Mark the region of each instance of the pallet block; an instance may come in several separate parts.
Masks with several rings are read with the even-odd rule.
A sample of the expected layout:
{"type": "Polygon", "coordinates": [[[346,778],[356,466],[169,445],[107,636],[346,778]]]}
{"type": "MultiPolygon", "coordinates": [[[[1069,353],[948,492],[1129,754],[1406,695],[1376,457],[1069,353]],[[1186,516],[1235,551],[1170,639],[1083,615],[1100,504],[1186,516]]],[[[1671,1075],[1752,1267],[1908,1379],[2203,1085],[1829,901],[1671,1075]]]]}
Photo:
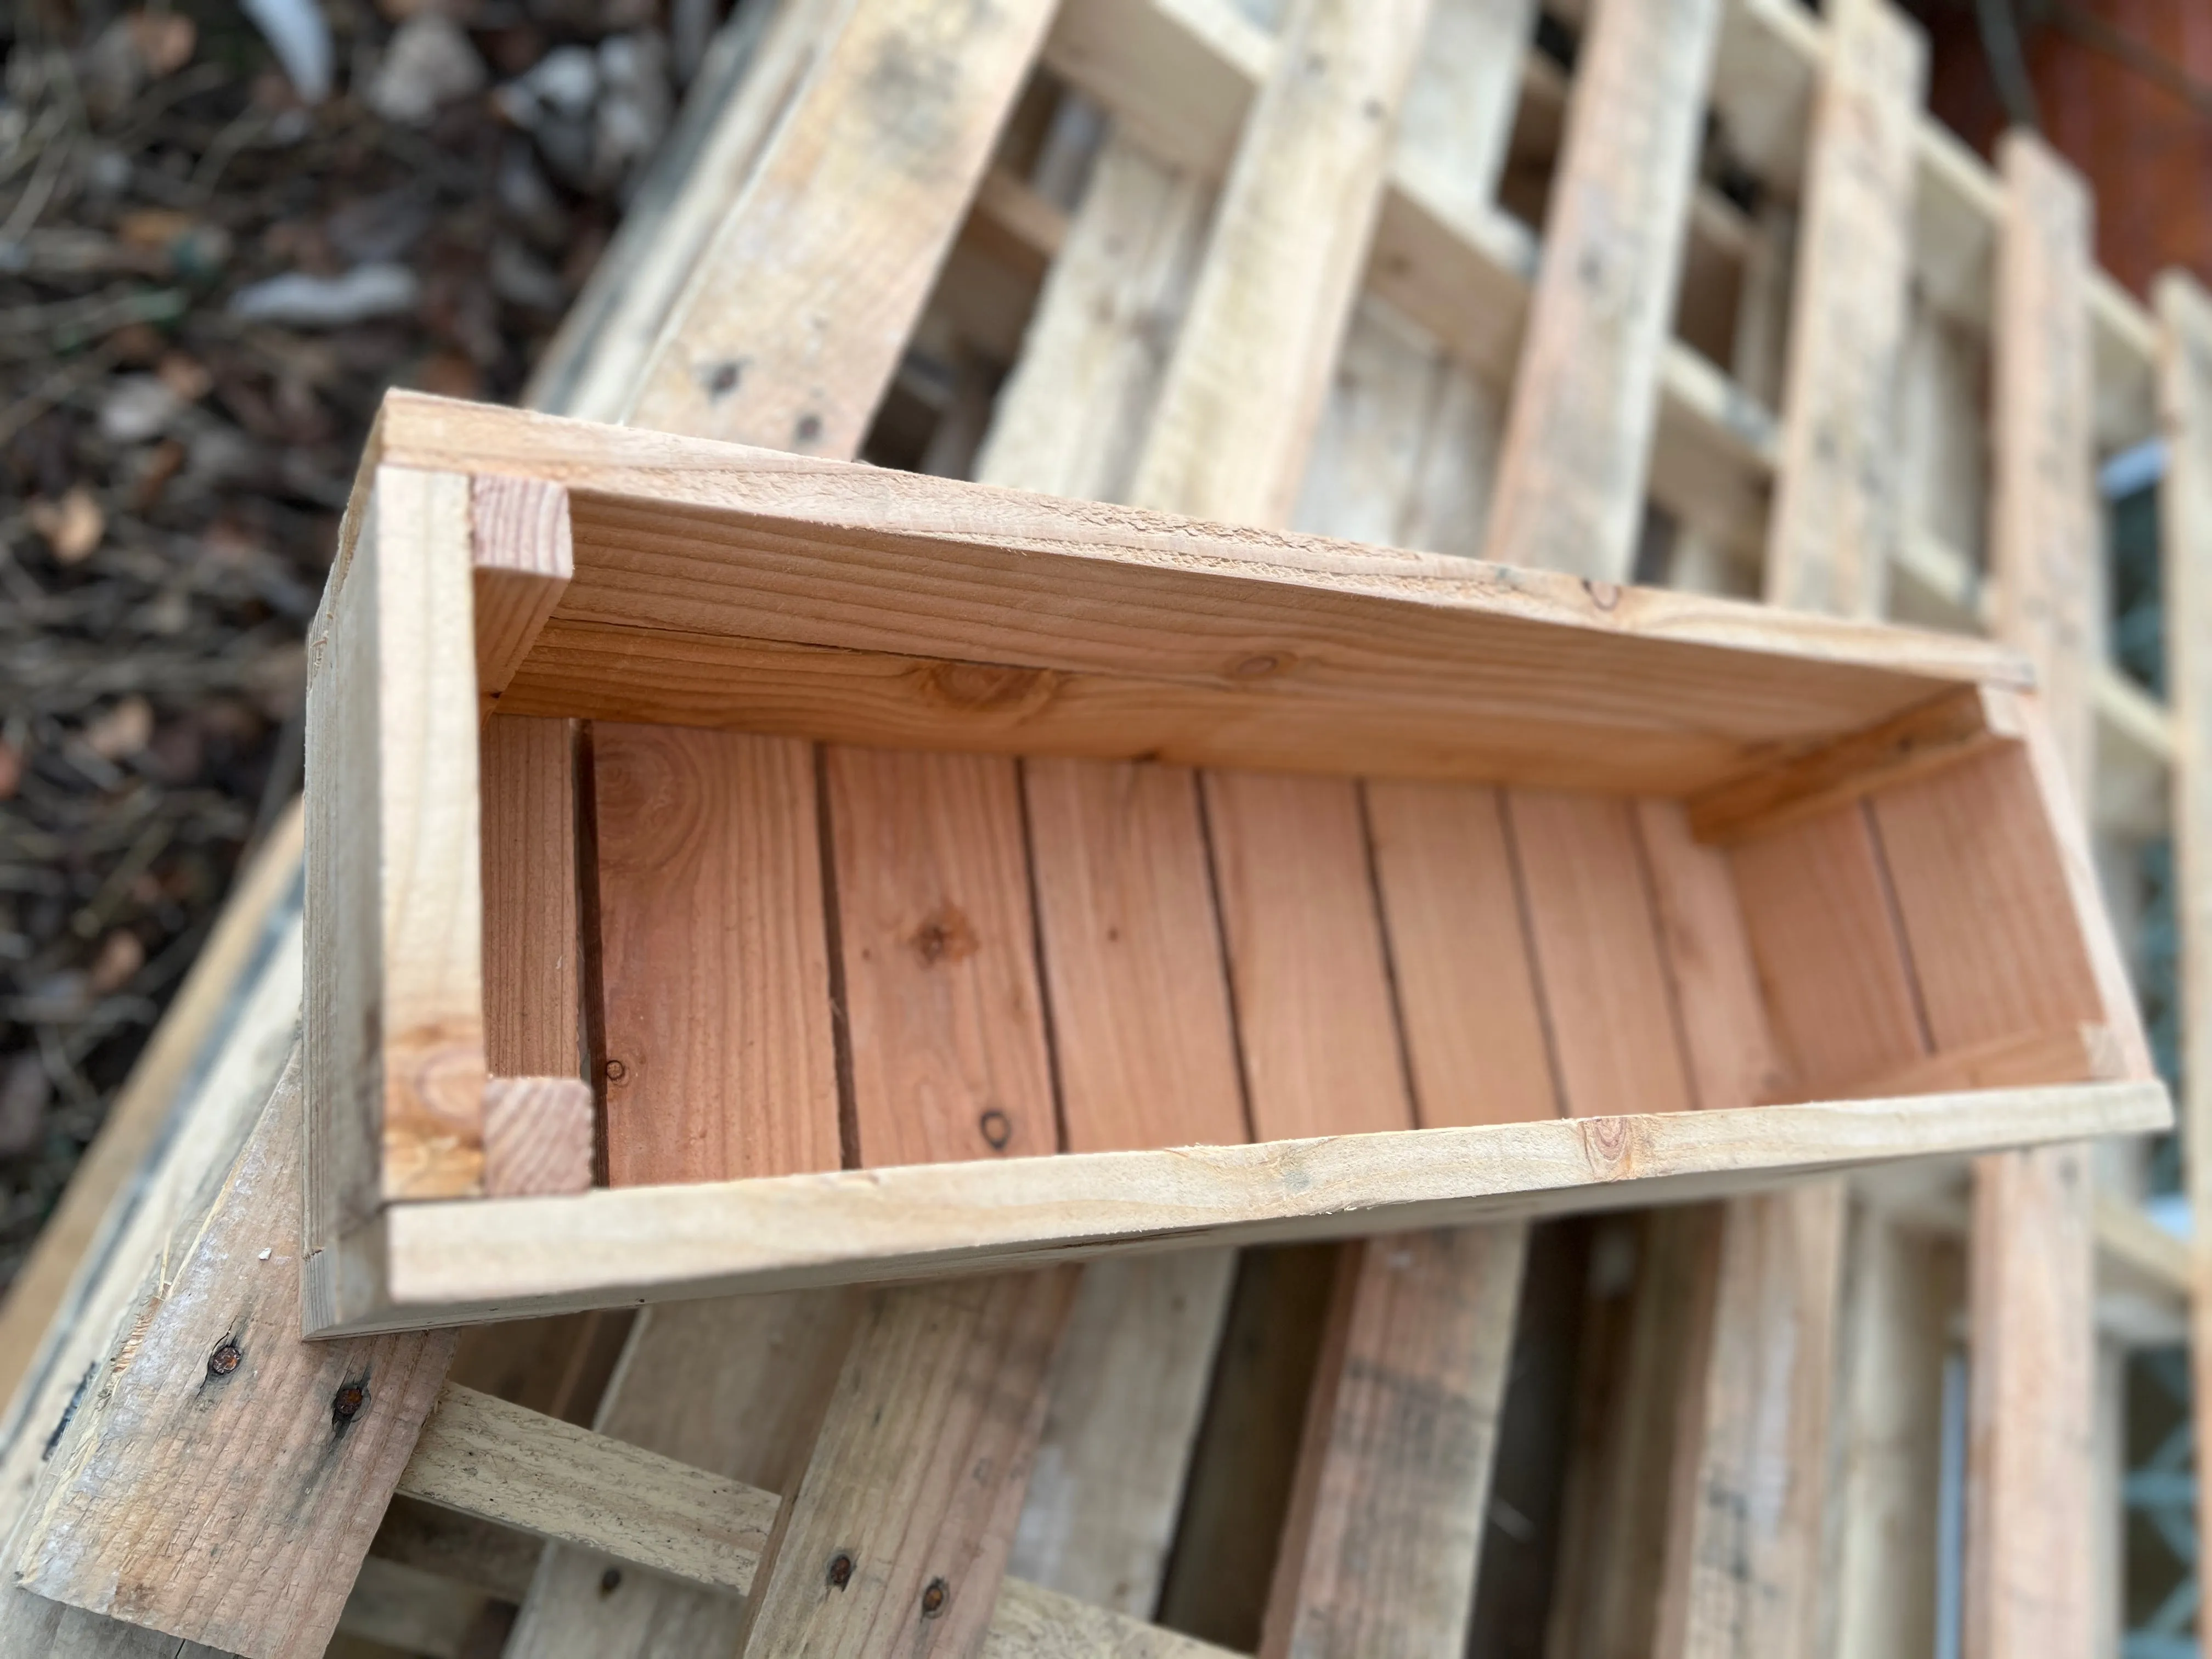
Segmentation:
{"type": "Polygon", "coordinates": [[[2111,976],[2108,927],[2069,841],[2018,661],[1982,643],[1085,504],[394,393],[386,407],[311,649],[309,1330],[320,1334],[478,1320],[624,1302],[1005,1267],[1121,1248],[1361,1233],[1711,1194],[1864,1161],[2155,1127],[2171,1115],[2111,976]],[[1103,960],[1173,964],[1236,1021],[1246,1146],[1196,1091],[1187,1118],[1204,1151],[1056,1151],[1132,1141],[1073,1112],[1183,1111],[1099,1092],[1071,988],[1142,1004],[1164,985],[1084,978],[1103,960]],[[1796,1033],[1804,1074],[1772,1079],[1765,1106],[1700,1112],[1651,890],[1653,860],[1680,854],[1733,894],[1762,986],[1751,1020],[1796,1033]],[[485,896],[519,885],[579,963],[599,1114],[596,1152],[572,1127],[586,1090],[574,1074],[523,1085],[486,1057],[485,896]],[[480,849],[478,754],[514,719],[588,722],[577,864],[505,881],[501,862],[569,846],[570,790],[543,794],[554,833],[480,849]],[[1522,1008],[1550,1071],[1550,1098],[1470,1052],[1442,994],[1522,955],[1537,992],[1522,1008]],[[1103,901],[1067,861],[1131,832],[1125,796],[1163,791],[1159,846],[1199,861],[1182,889],[1103,901]],[[516,1096],[551,1103],[536,1131],[569,1166],[532,1194],[499,1195],[493,1127],[516,1096]],[[757,1076],[700,1075],[682,1063],[687,1022],[773,1023],[785,1063],[757,1076]],[[1995,971],[2011,987],[1996,1026],[1954,1041],[1929,1016],[1942,975],[1995,971]],[[912,1142],[910,1103],[956,1086],[988,1101],[965,1146],[912,1142]],[[653,1185],[655,1144],[721,1137],[731,1181],[653,1185]],[[516,479],[545,492],[520,537],[567,543],[556,557],[502,542],[516,479]],[[1582,986],[1583,1030],[1547,1026],[1545,982],[1582,986]],[[955,1077],[909,1072],[901,1058],[922,1031],[955,1077]],[[1990,914],[2035,948],[1991,963],[1990,914]],[[1302,1064],[1269,1074],[1249,1056],[1304,1053],[1302,1064]],[[522,609],[538,629],[471,623],[522,609]]]}

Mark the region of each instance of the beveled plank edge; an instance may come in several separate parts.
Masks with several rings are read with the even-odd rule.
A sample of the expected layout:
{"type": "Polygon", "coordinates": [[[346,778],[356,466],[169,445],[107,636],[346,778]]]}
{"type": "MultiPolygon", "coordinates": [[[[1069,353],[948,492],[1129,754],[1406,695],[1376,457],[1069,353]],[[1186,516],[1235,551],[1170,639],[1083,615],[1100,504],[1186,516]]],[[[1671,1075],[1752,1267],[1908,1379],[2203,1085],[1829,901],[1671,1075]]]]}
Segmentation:
{"type": "Polygon", "coordinates": [[[1869,1164],[2161,1130],[2173,1111],[2163,1084],[2135,1082],[1425,1130],[1272,1143],[840,1172],[678,1187],[602,1189],[574,1196],[395,1204],[335,1249],[311,1257],[303,1288],[310,1336],[516,1318],[581,1308],[1000,1270],[1123,1251],[1337,1237],[1697,1200],[1869,1164]]]}
{"type": "Polygon", "coordinates": [[[1949,692],[1885,720],[1698,791],[1686,800],[1692,835],[1702,842],[1727,845],[1763,835],[1853,799],[1913,781],[1977,757],[1996,744],[2021,739],[2021,729],[2012,704],[1978,686],[1949,692]]]}
{"type": "MultiPolygon", "coordinates": [[[[710,441],[615,427],[392,390],[380,407],[374,435],[384,465],[523,476],[562,483],[575,495],[781,521],[783,529],[895,538],[910,548],[935,544],[956,558],[963,545],[1003,556],[1051,556],[1316,590],[1349,598],[1528,622],[1625,639],[1692,645],[1945,681],[2031,689],[2033,673],[2021,657],[1985,640],[1884,623],[1779,611],[1752,601],[1585,581],[1579,577],[1283,532],[1223,526],[1130,507],[1087,502],[710,441]]],[[[579,538],[580,573],[590,548],[579,538]]]]}

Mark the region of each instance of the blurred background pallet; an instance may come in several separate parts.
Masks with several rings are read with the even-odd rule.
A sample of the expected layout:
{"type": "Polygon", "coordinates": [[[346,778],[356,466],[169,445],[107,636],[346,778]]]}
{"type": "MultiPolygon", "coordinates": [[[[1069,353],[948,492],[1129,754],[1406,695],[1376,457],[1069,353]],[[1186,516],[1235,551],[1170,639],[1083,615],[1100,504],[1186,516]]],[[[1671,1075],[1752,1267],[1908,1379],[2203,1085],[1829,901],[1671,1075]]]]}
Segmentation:
{"type": "MultiPolygon", "coordinates": [[[[2185,299],[2148,313],[2090,253],[2137,283],[2172,251],[2121,240],[2047,147],[2008,138],[1995,170],[1921,112],[1924,51],[1913,27],[1874,0],[1528,6],[1463,0],[1385,9],[1113,0],[1005,9],[987,46],[934,7],[746,5],[695,61],[699,88],[533,383],[540,404],[1088,495],[1977,630],[1991,627],[2036,658],[2066,719],[2107,896],[2128,933],[2170,1076],[2212,1017],[2185,1018],[2172,964],[2212,943],[2175,895],[2205,886],[2204,703],[2184,671],[2202,611],[2203,520],[2150,511],[2209,454],[2186,400],[2185,299]],[[802,179],[841,143],[880,173],[838,219],[817,199],[819,264],[776,266],[757,242],[763,175],[802,179]],[[833,374],[777,356],[800,315],[825,316],[833,374]]],[[[2183,1163],[2171,1144],[1986,1166],[1972,1182],[1873,1183],[1809,1200],[1542,1225],[1510,1247],[1522,1273],[1449,1263],[1435,1293],[1485,1281],[1446,1392],[1500,1449],[1488,1499],[1463,1482],[1408,1650],[1430,1651],[1455,1607],[1480,1654],[2075,1654],[2190,1651],[2196,1596],[2184,1365],[2194,1258],[2174,1225],[2183,1163]]],[[[1242,1650],[1395,1651],[1356,1618],[1380,1598],[1329,1591],[1328,1514],[1355,1514],[1325,1431],[1368,1261],[1306,1246],[1086,1274],[1010,1547],[1017,1577],[1242,1650]]],[[[84,1188],[0,1316],[28,1366],[9,1419],[11,1504],[154,1252],[248,1127],[282,1059],[289,855],[277,830],[117,1112],[84,1188]]],[[[820,1318],[782,1302],[719,1318],[710,1304],[471,1334],[454,1379],[770,1491],[828,1490],[771,1411],[747,1444],[686,1403],[743,1389],[759,1344],[821,1345],[820,1318]]],[[[341,1626],[416,1652],[687,1652],[738,1632],[736,1604],[556,1548],[525,1579],[513,1534],[459,1531],[398,1499],[341,1626]]],[[[15,1027],[40,1037],[10,1100],[57,1091],[87,1121],[101,1082],[100,1040],[163,985],[158,895],[118,912],[177,839],[141,832],[29,957],[15,1027]]],[[[55,445],[94,425],[131,467],[149,455],[106,381],[38,393],[77,424],[26,414],[38,533],[58,563],[100,515],[82,568],[127,583],[139,520],[220,546],[207,521],[124,504],[125,478],[73,505],[55,445]]],[[[6,734],[41,811],[40,769],[79,768],[60,794],[114,796],[99,768],[167,766],[173,690],[117,693],[81,671],[6,734]]],[[[424,358],[418,380],[504,392],[548,315],[514,268],[488,325],[465,283],[449,301],[477,380],[424,358]]],[[[2053,42],[2095,33],[2069,6],[2021,38],[2007,104],[2069,149],[2069,74],[2053,42]]],[[[228,409],[332,373],[252,330],[228,409]]],[[[63,106],[58,71],[18,39],[9,85],[29,124],[63,106]]],[[[1931,7],[1937,104],[1957,113],[1965,23],[1931,7]]],[[[177,396],[163,347],[107,334],[99,349],[177,396]]],[[[57,816],[22,844],[27,869],[70,832],[57,816]]],[[[620,53],[599,50],[594,96],[617,105],[620,53]]],[[[562,199],[604,222],[586,162],[562,199]]],[[[125,27],[143,84],[163,48],[125,27]]],[[[2004,87],[2006,41],[1973,37],[2004,87]]],[[[562,153],[543,115],[533,166],[562,153]]]]}

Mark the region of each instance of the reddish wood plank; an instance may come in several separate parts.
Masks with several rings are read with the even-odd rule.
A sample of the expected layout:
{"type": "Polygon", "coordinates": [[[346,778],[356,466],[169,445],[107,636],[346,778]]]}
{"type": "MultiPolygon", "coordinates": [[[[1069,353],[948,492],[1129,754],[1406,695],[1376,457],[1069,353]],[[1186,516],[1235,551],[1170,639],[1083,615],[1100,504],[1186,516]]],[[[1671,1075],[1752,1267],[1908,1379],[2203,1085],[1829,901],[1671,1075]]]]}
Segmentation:
{"type": "Polygon", "coordinates": [[[1693,840],[1684,806],[1678,801],[1644,799],[1635,803],[1637,824],[1651,880],[1664,955],[1675,989],[1696,1103],[1700,1109],[1749,1106],[1773,1097],[1782,1073],[1731,866],[1726,854],[1693,840]]]}
{"type": "Polygon", "coordinates": [[[1204,793],[1255,1133],[1262,1140],[1413,1127],[1356,783],[1347,780],[1237,772],[1206,774],[1204,793]]]}
{"type": "Polygon", "coordinates": [[[617,1185],[708,1180],[837,1168],[842,1161],[812,755],[804,742],[697,730],[598,724],[592,738],[603,987],[610,1182],[617,1185]]]}
{"type": "Polygon", "coordinates": [[[865,1164],[893,1164],[1051,1152],[1058,1146],[1016,765],[1007,757],[831,747],[823,753],[859,1160],[865,1164]]]}
{"type": "Polygon", "coordinates": [[[1505,1121],[1556,1115],[1559,1101],[1498,791],[1485,787],[1375,781],[1364,786],[1375,859],[1419,1121],[1425,1127],[1505,1121]]]}
{"type": "Polygon", "coordinates": [[[1532,937],[1567,1114],[1586,1115],[1690,1109],[1694,1102],[1631,802],[1613,797],[1511,790],[1506,793],[1507,816],[1527,894],[1532,937]]]}
{"type": "Polygon", "coordinates": [[[1883,795],[1872,806],[1925,1003],[1934,1046],[1940,1051],[2106,1018],[2106,1009],[2063,872],[2063,857],[2027,757],[2016,750],[1996,752],[1883,795]]]}
{"type": "Polygon", "coordinates": [[[1904,941],[1897,928],[1878,848],[1863,805],[1852,803],[1733,848],[1736,884],[1776,1037],[1790,1075],[1785,1089],[1798,1098],[1812,1098],[1917,1059],[1929,1051],[1904,941]]]}
{"type": "Polygon", "coordinates": [[[1182,768],[1041,758],[1023,763],[1040,933],[1052,1001],[1052,1025],[1070,1152],[1101,1151],[1240,1141],[1248,1138],[1220,935],[1212,896],[1195,775],[1182,768]]]}
{"type": "Polygon", "coordinates": [[[483,969],[487,1061],[492,1073],[510,1076],[580,1076],[586,1063],[580,1027],[579,897],[576,848],[573,722],[501,715],[487,721],[480,738],[481,836],[484,922],[483,969]]]}

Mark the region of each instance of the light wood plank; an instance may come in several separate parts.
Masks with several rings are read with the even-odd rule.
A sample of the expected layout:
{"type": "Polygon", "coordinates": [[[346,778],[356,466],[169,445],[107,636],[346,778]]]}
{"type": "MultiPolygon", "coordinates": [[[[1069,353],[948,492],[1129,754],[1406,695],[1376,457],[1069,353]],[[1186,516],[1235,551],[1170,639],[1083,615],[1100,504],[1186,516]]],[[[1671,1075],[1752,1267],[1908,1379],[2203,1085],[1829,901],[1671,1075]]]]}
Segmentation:
{"type": "Polygon", "coordinates": [[[778,1519],[745,1619],[739,1653],[966,1653],[979,1645],[990,1622],[1045,1407],[1044,1381],[1080,1276],[1078,1269],[1062,1269],[877,1293],[868,1303],[805,1474],[778,1519]]]}
{"type": "Polygon", "coordinates": [[[574,571],[573,543],[567,493],[561,486],[536,479],[479,474],[471,479],[471,522],[477,681],[480,718],[487,720],[560,599],[574,571]]]}
{"type": "Polygon", "coordinates": [[[353,556],[337,567],[309,642],[307,779],[307,1206],[310,1239],[319,1248],[372,1218],[386,1199],[464,1195],[480,1190],[483,1082],[482,896],[477,861],[450,852],[478,845],[478,780],[469,592],[469,479],[461,474],[377,467],[353,556]]]}
{"type": "MultiPolygon", "coordinates": [[[[2093,1553],[2094,1253],[2087,1148],[2061,1146],[2039,1153],[1989,1158],[1976,1170],[1968,1285],[1970,1357],[1963,1650],[1969,1659],[2087,1652],[2096,1640],[2093,1553]]],[[[2035,137],[2016,131],[2002,139],[1997,159],[2004,191],[1996,276],[1990,568],[1996,585],[1996,633],[2036,661],[2060,771],[2080,789],[2094,776],[2093,675],[2103,658],[2104,580],[2097,537],[2087,283],[2091,257],[2089,198],[2079,179],[2035,137]]],[[[2071,1019],[2100,1018],[2104,996],[2080,938],[2041,960],[1962,981],[1953,954],[1915,936],[1931,1027],[1941,1042],[1969,1042],[2071,1019]]],[[[2004,768],[1987,760],[1959,776],[1917,786],[1881,820],[1886,843],[1926,837],[1975,788],[2037,792],[2033,764],[2004,768]]],[[[1975,850],[1998,861],[1925,902],[2000,898],[2022,859],[2065,859],[2062,849],[1995,836],[1985,826],[1975,850]]],[[[2002,913],[1978,909],[1976,921],[2014,948],[2038,948],[2049,918],[2031,903],[2002,913]]]]}
{"type": "MultiPolygon", "coordinates": [[[[712,1302],[663,1304],[641,1310],[594,1427],[600,1435],[776,1495],[796,1485],[860,1310],[857,1295],[807,1292],[712,1302]]],[[[596,1538],[578,1547],[549,1547],[544,1551],[506,1650],[512,1659],[647,1659],[647,1656],[734,1651],[743,1602],[706,1585],[630,1571],[596,1538]]]]}
{"type": "Polygon", "coordinates": [[[484,1098],[484,1187],[487,1196],[497,1197],[583,1192],[590,1188],[594,1162],[596,1115],[590,1086],[576,1078],[493,1078],[488,1081],[484,1098]]]}
{"type": "Polygon", "coordinates": [[[2029,135],[2008,135],[1997,155],[2006,196],[1993,326],[1990,568],[1995,593],[1995,634],[2033,660],[2069,775],[2081,790],[2093,776],[2094,675],[2105,659],[2105,585],[2094,472],[2095,459],[2087,286],[2091,261],[2091,202],[2082,180],[2051,149],[2029,135]]]}
{"type": "Polygon", "coordinates": [[[980,481],[1082,499],[1122,500],[1134,471],[1147,414],[1157,398],[1169,348],[1185,308],[1211,207],[1211,193],[1189,173],[1164,164],[1115,127],[1100,145],[1088,186],[1073,219],[1065,246],[1048,273],[1019,359],[999,396],[975,475],[980,481]]]}
{"type": "Polygon", "coordinates": [[[424,1425],[397,1487],[399,1493],[524,1530],[552,1541],[585,1544],[646,1568],[744,1595],[780,1507],[774,1495],[448,1382],[424,1425]]]}
{"type": "Polygon", "coordinates": [[[1047,1414],[1010,1561],[1010,1572],[1091,1604],[1134,1617],[1148,1617],[1158,1598],[1168,1549],[1184,1496],[1190,1451],[1220,1338],[1237,1259],[1232,1250],[1201,1249],[1095,1261],[1085,1269],[1051,1386],[1047,1414]]]}
{"type": "Polygon", "coordinates": [[[1345,546],[1290,534],[1197,526],[1131,509],[1076,511],[1052,498],[392,394],[384,414],[385,453],[428,458],[456,445],[518,469],[562,472],[572,483],[579,574],[503,705],[514,712],[613,718],[619,708],[695,724],[834,723],[837,685],[909,713],[899,724],[873,714],[878,735],[930,746],[1121,755],[1199,748],[1207,761],[1420,775],[1450,767],[1472,776],[1504,746],[1522,769],[1565,768],[1577,751],[1590,784],[1674,794],[1742,772],[1753,759],[1869,726],[1965,683],[2022,684],[2018,663],[1987,643],[1790,614],[1703,596],[1623,590],[1432,555],[1345,546]],[[1104,750],[1066,747],[1054,731],[1110,696],[1120,727],[1104,750]],[[595,639],[603,655],[584,672],[559,666],[562,653],[595,639]],[[655,675],[685,689],[682,700],[656,705],[655,675]],[[1684,673],[1693,646],[1723,647],[1684,673]]]}
{"type": "Polygon", "coordinates": [[[484,921],[483,969],[486,1054],[489,1072],[503,1076],[580,1076],[587,1065],[581,1018],[583,999],[574,761],[575,730],[569,721],[501,717],[486,722],[480,736],[480,862],[484,921]]]}
{"type": "Polygon", "coordinates": [[[1703,1654],[1808,1654],[1815,1651],[1830,1418],[1828,1397],[1838,1355],[1836,1327],[1845,1206],[1844,1184],[1831,1181],[1801,1191],[1733,1200],[1725,1208],[1714,1282],[1711,1333],[1700,1389],[1686,1395],[1690,1408],[1700,1413],[1693,1456],[1677,1480],[1676,1503],[1689,1516],[1672,1528],[1656,1653],[1666,1659],[1703,1654]]]}
{"type": "Polygon", "coordinates": [[[1508,419],[1487,557],[1617,582],[1628,577],[1640,520],[1656,415],[1661,356],[1674,302],[1704,102],[1721,9],[1717,0],[1653,0],[1653,3],[1602,7],[1578,54],[1574,93],[1508,419]]]}
{"type": "Polygon", "coordinates": [[[1188,1144],[1224,1144],[1249,1139],[1223,955],[1195,776],[1181,768],[1040,759],[1022,767],[1042,950],[1052,996],[1052,1029],[1069,1151],[1106,1151],[1188,1144]]]}
{"type": "Polygon", "coordinates": [[[1679,1018],[1661,951],[1653,897],[1637,834],[1632,803],[1608,798],[1511,790],[1505,793],[1506,814],[1527,897],[1529,924],[1565,1110],[1576,1117],[1691,1109],[1695,1102],[1680,1041],[1679,1018]]]}
{"type": "Polygon", "coordinates": [[[804,743],[726,733],[597,724],[592,736],[610,1179],[616,1186],[714,1179],[840,1167],[839,1109],[827,994],[831,981],[824,933],[812,755],[804,743]],[[791,994],[805,985],[823,988],[820,997],[791,994]]]}
{"type": "Polygon", "coordinates": [[[385,1220],[389,1278],[380,1287],[356,1266],[343,1278],[327,1263],[312,1278],[307,1316],[312,1332],[526,1316],[572,1308],[992,1269],[1051,1252],[1055,1261],[1123,1249],[1333,1237],[1678,1201],[1775,1184],[1779,1178],[1905,1157],[1936,1157],[2088,1135],[2158,1131],[2172,1120],[2162,1085],[2133,1081],[1914,1097],[1911,1101],[1773,1106],[1330,1136],[1291,1143],[910,1166],[650,1189],[601,1189],[574,1197],[396,1206],[385,1220]]]}
{"type": "MultiPolygon", "coordinates": [[[[2160,319],[2160,396],[2169,447],[2169,470],[2160,495],[2167,675],[2174,721],[2177,763],[2172,776],[2176,867],[2175,909],[2181,944],[2182,1132],[2185,1182],[2195,1215],[2212,1216],[2212,301],[2190,276],[2162,276],[2155,295],[2160,319]]],[[[2201,1397],[2212,1401],[2212,1307],[2200,1293],[2190,1304],[2192,1372],[2201,1397]]],[[[2212,1492],[2199,1486],[2200,1575],[2212,1568],[2212,1492]]],[[[2212,1285],[2212,1236],[2193,1241],[2191,1269],[2197,1285],[2212,1285]]]]}
{"type": "Polygon", "coordinates": [[[1877,617],[1884,612],[1890,567],[1901,531],[1899,480],[1904,458],[1895,442],[1895,384],[1904,349],[1915,157],[1911,140],[1927,74],[1925,35],[1886,0],[1840,0],[1827,14],[1827,53],[1815,106],[1796,265],[1783,439],[1769,537],[1765,593],[1771,604],[1877,617]]]}
{"type": "Polygon", "coordinates": [[[955,0],[917,5],[890,0],[855,0],[769,131],[765,153],[729,206],[664,325],[623,418],[635,426],[721,436],[820,454],[854,454],[921,308],[1054,9],[1044,0],[1022,0],[981,9],[955,0]],[[820,211],[823,191],[834,192],[837,210],[820,211]],[[906,66],[885,81],[884,64],[906,66]]]}
{"type": "Polygon", "coordinates": [[[830,748],[823,758],[836,871],[838,946],[849,1040],[857,1156],[863,1164],[895,1164],[1050,1152],[1058,1146],[1050,1059],[1047,1051],[1016,765],[1002,757],[926,756],[908,751],[830,748]]]}
{"type": "Polygon", "coordinates": [[[1388,927],[1389,951],[1420,1124],[1427,1127],[1504,1121],[1555,1115],[1560,1107],[1514,863],[1508,849],[1499,792],[1478,787],[1372,782],[1364,787],[1377,880],[1388,927]]]}
{"type": "Polygon", "coordinates": [[[1354,0],[1299,0],[1286,21],[1274,68],[1250,113],[1224,188],[1203,264],[1131,489],[1134,501],[1240,523],[1277,524],[1289,520],[1368,246],[1395,122],[1429,9],[1429,0],[1361,5],[1354,0]],[[1272,349],[1255,356],[1245,344],[1264,337],[1272,349]]]}
{"type": "Polygon", "coordinates": [[[1856,1204],[1850,1218],[1838,1338],[1836,1486],[1832,1500],[1837,1516],[1834,1650],[1839,1659],[1933,1659],[1937,1650],[1943,1371],[1954,1340],[1951,1328],[1964,1294],[1960,1243],[1929,1236],[1876,1209],[1856,1204]]]}
{"type": "Polygon", "coordinates": [[[404,1334],[333,1344],[301,1342],[299,1329],[304,1108],[301,1069],[295,1062],[271,1095],[210,1212],[152,1289],[54,1452],[55,1479],[21,1544],[22,1586],[40,1595],[257,1659],[319,1655],[329,1639],[381,1509],[442,1382],[453,1347],[450,1333],[404,1334]]]}
{"type": "Polygon", "coordinates": [[[1261,1140],[1408,1128],[1413,1121],[1357,785],[1349,780],[1304,779],[1272,775],[1215,772],[1205,777],[1206,811],[1228,953],[1254,1133],[1261,1140]]]}
{"type": "Polygon", "coordinates": [[[1426,1654],[1462,1646],[1488,1506],[1490,1471],[1528,1237],[1525,1227],[1510,1226],[1374,1238],[1347,1248],[1340,1267],[1337,1299],[1308,1412],[1306,1437],[1260,1651],[1262,1656],[1426,1654]]]}
{"type": "Polygon", "coordinates": [[[2008,699],[1972,689],[1948,695],[1834,743],[1783,759],[1692,796],[1688,804],[1691,827],[1700,841],[1729,842],[1778,829],[1923,775],[1944,769],[1999,743],[2025,736],[2008,699]]]}

